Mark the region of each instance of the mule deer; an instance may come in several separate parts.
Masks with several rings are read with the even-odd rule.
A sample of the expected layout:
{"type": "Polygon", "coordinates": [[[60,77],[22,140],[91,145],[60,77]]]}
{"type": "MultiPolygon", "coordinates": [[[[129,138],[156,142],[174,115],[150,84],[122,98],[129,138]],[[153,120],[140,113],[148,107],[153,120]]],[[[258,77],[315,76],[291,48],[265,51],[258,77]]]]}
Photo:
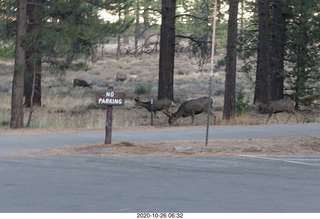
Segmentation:
{"type": "Polygon", "coordinates": [[[277,113],[286,112],[290,115],[289,116],[286,121],[285,123],[287,123],[292,116],[293,114],[296,118],[298,124],[298,118],[294,108],[295,107],[295,103],[293,100],[289,99],[280,99],[282,100],[270,101],[270,102],[266,104],[258,102],[256,104],[257,106],[267,110],[268,114],[268,117],[266,121],[266,123],[267,125],[269,121],[273,114],[276,119],[279,124],[279,121],[276,115],[277,113]]]}
{"type": "MultiPolygon", "coordinates": [[[[153,100],[153,110],[155,117],[157,111],[161,111],[163,110],[168,113],[173,105],[173,102],[171,100],[167,99],[164,99],[160,100],[153,100]]],[[[146,109],[150,112],[151,112],[151,101],[145,101],[147,102],[140,101],[139,97],[136,97],[135,100],[135,107],[140,106],[146,109]]]]}
{"type": "MultiPolygon", "coordinates": [[[[172,114],[169,114],[165,113],[169,118],[168,122],[170,126],[171,125],[176,122],[179,118],[191,116],[192,124],[195,125],[194,120],[194,116],[197,114],[203,113],[203,112],[207,113],[208,112],[208,108],[209,98],[207,97],[202,97],[200,98],[191,100],[183,102],[181,105],[178,109],[176,113],[172,114]]],[[[211,111],[213,108],[213,100],[211,97],[210,102],[210,116],[214,116],[214,125],[216,122],[216,115],[211,111]]]]}
{"type": "Polygon", "coordinates": [[[90,85],[87,81],[80,79],[74,79],[73,82],[73,87],[79,86],[80,87],[90,87],[92,89],[91,83],[90,85]]]}

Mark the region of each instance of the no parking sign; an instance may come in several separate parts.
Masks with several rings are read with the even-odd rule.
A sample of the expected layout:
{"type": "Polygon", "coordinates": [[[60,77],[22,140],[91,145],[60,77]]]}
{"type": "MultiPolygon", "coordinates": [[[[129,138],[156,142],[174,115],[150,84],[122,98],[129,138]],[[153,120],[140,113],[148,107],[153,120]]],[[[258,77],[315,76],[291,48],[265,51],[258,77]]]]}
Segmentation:
{"type": "Polygon", "coordinates": [[[106,122],[105,131],[106,129],[105,138],[105,144],[111,144],[112,130],[112,116],[113,106],[121,106],[125,104],[125,93],[123,92],[117,92],[113,91],[113,86],[109,86],[107,91],[100,91],[96,93],[96,103],[99,105],[107,105],[106,122]]]}

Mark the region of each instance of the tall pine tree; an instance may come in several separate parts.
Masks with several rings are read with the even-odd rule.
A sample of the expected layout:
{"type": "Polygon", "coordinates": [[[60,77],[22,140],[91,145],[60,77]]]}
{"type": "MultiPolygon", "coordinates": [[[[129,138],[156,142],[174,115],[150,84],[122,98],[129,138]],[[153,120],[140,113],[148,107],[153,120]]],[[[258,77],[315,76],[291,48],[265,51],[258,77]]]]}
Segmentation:
{"type": "Polygon", "coordinates": [[[227,46],[226,65],[225,88],[224,100],[223,119],[228,120],[232,119],[235,115],[236,85],[236,74],[237,52],[237,26],[238,4],[238,0],[229,0],[229,14],[228,29],[227,46]]]}
{"type": "Polygon", "coordinates": [[[160,49],[159,66],[158,99],[163,99],[167,98],[173,100],[174,98],[173,86],[174,82],[174,67],[175,45],[175,20],[176,4],[176,0],[162,0],[162,6],[161,13],[162,19],[161,28],[160,49]]]}
{"type": "Polygon", "coordinates": [[[286,37],[287,37],[286,58],[288,67],[284,77],[288,78],[286,89],[290,97],[296,101],[296,107],[311,105],[315,100],[319,99],[320,95],[318,84],[320,80],[320,56],[319,52],[320,48],[320,24],[319,11],[320,1],[297,0],[295,1],[286,1],[288,8],[287,15],[288,13],[286,37]]]}
{"type": "Polygon", "coordinates": [[[12,90],[11,114],[10,128],[14,129],[23,128],[24,117],[23,110],[23,87],[24,83],[25,57],[25,47],[26,31],[27,27],[26,23],[27,13],[27,0],[19,0],[18,3],[17,29],[16,38],[15,62],[14,71],[12,90]]]}
{"type": "Polygon", "coordinates": [[[258,55],[257,62],[256,79],[254,101],[255,102],[259,101],[263,103],[266,103],[270,101],[270,54],[271,50],[270,43],[270,0],[258,0],[259,29],[258,38],[258,55]]]}

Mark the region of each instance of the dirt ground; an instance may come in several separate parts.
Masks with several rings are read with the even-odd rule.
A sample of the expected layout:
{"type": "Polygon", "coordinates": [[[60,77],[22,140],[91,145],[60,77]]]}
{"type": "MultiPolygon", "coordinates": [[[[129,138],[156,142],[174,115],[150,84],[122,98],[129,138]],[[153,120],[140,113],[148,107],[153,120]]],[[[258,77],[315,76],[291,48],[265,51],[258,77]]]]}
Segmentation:
{"type": "MultiPolygon", "coordinates": [[[[102,144],[83,145],[59,147],[44,149],[40,149],[36,151],[15,152],[11,156],[29,156],[33,157],[42,156],[64,156],[83,155],[106,156],[181,156],[185,157],[192,156],[217,155],[251,154],[286,155],[320,155],[320,135],[314,135],[312,136],[296,136],[288,137],[266,138],[258,138],[234,140],[213,140],[209,141],[207,146],[205,146],[205,141],[174,141],[152,142],[145,142],[141,143],[133,142],[121,142],[109,144],[108,145],[102,144]]],[[[39,131],[30,130],[16,131],[4,132],[7,134],[39,134],[39,131]]],[[[62,131],[54,130],[50,132],[75,132],[75,130],[62,131]]]]}

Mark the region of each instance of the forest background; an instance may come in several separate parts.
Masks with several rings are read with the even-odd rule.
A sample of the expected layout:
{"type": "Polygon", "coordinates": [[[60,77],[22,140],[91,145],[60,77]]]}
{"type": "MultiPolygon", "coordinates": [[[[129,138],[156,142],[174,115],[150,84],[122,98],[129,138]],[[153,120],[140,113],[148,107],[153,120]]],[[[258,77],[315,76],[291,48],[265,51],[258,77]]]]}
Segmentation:
{"type": "MultiPolygon", "coordinates": [[[[197,60],[197,72],[208,72],[210,67],[212,28],[214,1],[186,1],[164,0],[160,1],[138,0],[127,1],[79,0],[74,1],[60,0],[53,1],[37,0],[3,0],[0,5],[1,55],[3,62],[14,59],[13,72],[8,73],[13,77],[11,93],[7,89],[0,90],[11,95],[10,120],[10,128],[21,128],[30,125],[34,107],[41,108],[42,102],[42,83],[47,72],[60,78],[72,70],[85,71],[93,64],[105,59],[114,59],[119,61],[128,56],[141,60],[142,56],[159,56],[157,65],[158,69],[158,99],[169,98],[177,102],[174,76],[181,73],[175,71],[176,60],[182,53],[190,60],[197,60]],[[104,46],[114,42],[117,44],[114,57],[103,57],[104,46]],[[29,120],[23,118],[26,108],[29,113],[29,120]],[[103,11],[113,16],[108,18],[102,16],[103,11]]],[[[320,61],[319,63],[320,30],[319,1],[297,0],[292,1],[282,0],[247,1],[235,0],[224,1],[220,0],[218,4],[218,13],[216,54],[214,73],[225,69],[225,83],[220,92],[224,94],[222,119],[228,122],[240,114],[251,109],[251,100],[245,98],[243,88],[236,80],[237,74],[246,77],[246,81],[252,83],[253,102],[259,101],[265,103],[270,101],[289,97],[295,101],[297,109],[318,109],[319,99],[320,61]]],[[[136,94],[151,92],[150,83],[140,84],[135,87],[136,94]]]]}

